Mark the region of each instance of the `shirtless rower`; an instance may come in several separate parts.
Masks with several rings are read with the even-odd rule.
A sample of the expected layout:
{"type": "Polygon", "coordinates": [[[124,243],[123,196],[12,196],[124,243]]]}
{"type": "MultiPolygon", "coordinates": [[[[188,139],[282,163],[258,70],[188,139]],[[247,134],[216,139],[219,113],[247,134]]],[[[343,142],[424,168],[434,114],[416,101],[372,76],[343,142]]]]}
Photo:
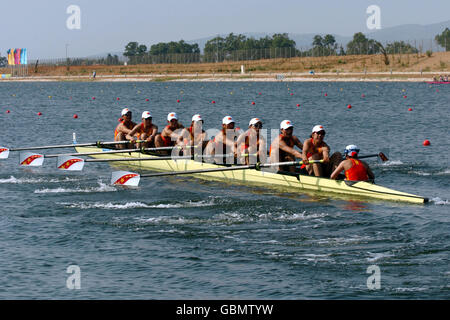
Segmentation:
{"type": "MultiPolygon", "coordinates": [[[[271,145],[270,150],[270,163],[293,161],[297,158],[301,158],[302,154],[293,148],[296,146],[301,150],[303,145],[299,138],[293,135],[293,129],[294,131],[293,123],[289,120],[285,120],[281,122],[280,127],[281,132],[279,136],[274,139],[271,145]]],[[[277,171],[286,171],[295,172],[295,166],[280,166],[277,171]]]]}
{"type": "Polygon", "coordinates": [[[375,177],[368,164],[363,161],[358,159],[358,155],[360,150],[356,145],[348,145],[344,152],[346,159],[341,162],[331,175],[331,179],[337,179],[340,173],[345,169],[345,180],[356,181],[366,181],[370,180],[373,181],[375,177]]]}
{"type": "Polygon", "coordinates": [[[167,117],[167,121],[168,125],[165,126],[161,133],[156,136],[155,141],[155,145],[157,148],[166,147],[170,147],[175,145],[180,136],[180,131],[185,127],[180,123],[178,121],[178,115],[174,112],[170,112],[167,117]]]}
{"type": "MultiPolygon", "coordinates": [[[[126,141],[128,140],[126,136],[127,136],[136,125],[137,124],[132,121],[131,122],[132,117],[132,113],[128,108],[124,108],[121,113],[121,118],[119,118],[119,122],[120,122],[116,127],[115,131],[114,132],[114,141],[126,141]]],[[[121,149],[130,148],[132,144],[119,144],[118,143],[117,148],[121,149]]]]}
{"type": "Polygon", "coordinates": [[[190,127],[182,129],[178,139],[178,144],[182,146],[188,146],[198,148],[195,150],[197,154],[202,154],[204,146],[205,148],[208,142],[207,140],[207,134],[202,128],[204,120],[200,114],[195,114],[192,118],[191,125],[190,127]]]}
{"type": "Polygon", "coordinates": [[[238,156],[242,164],[254,164],[258,162],[265,163],[266,161],[266,142],[264,138],[260,133],[260,131],[262,128],[262,121],[258,118],[252,118],[249,123],[249,129],[243,133],[239,136],[236,142],[237,146],[238,156]]]}
{"type": "Polygon", "coordinates": [[[146,148],[155,147],[155,138],[158,131],[158,127],[152,123],[152,117],[149,111],[144,111],[142,114],[142,123],[136,125],[125,137],[129,140],[145,140],[145,143],[138,143],[137,146],[139,148],[143,147],[146,148]]]}
{"type": "MultiPolygon", "coordinates": [[[[235,123],[234,119],[230,116],[225,116],[222,121],[222,127],[221,131],[217,134],[213,140],[210,140],[206,148],[205,153],[208,155],[219,155],[236,154],[236,144],[237,132],[235,128],[235,123]]],[[[234,162],[234,156],[232,157],[227,157],[226,164],[234,162]]],[[[216,158],[216,163],[223,163],[223,158],[216,158]]]]}
{"type": "Polygon", "coordinates": [[[303,147],[302,156],[303,161],[307,163],[307,160],[323,160],[323,163],[318,163],[306,164],[306,169],[309,175],[313,175],[317,177],[329,177],[332,172],[336,169],[342,158],[341,152],[335,152],[330,158],[330,147],[325,143],[324,138],[326,133],[322,125],[317,125],[313,127],[312,133],[309,139],[305,140],[303,147]]]}

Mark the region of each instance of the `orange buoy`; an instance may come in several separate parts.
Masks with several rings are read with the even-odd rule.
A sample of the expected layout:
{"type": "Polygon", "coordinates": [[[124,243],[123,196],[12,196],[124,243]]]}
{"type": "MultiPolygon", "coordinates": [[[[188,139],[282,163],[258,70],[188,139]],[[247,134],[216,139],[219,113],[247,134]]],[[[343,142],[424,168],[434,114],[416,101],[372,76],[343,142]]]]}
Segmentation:
{"type": "Polygon", "coordinates": [[[352,107],[350,104],[346,107],[349,109],[353,108],[352,107]]]}
{"type": "Polygon", "coordinates": [[[180,100],[178,98],[177,103],[180,103],[180,100]]]}
{"type": "Polygon", "coordinates": [[[251,104],[254,105],[255,105],[255,102],[253,100],[251,104]]]}
{"type": "Polygon", "coordinates": [[[7,110],[6,113],[10,113],[10,110],[7,110]]]}
{"type": "Polygon", "coordinates": [[[427,139],[423,141],[423,145],[425,146],[429,146],[431,144],[429,140],[427,139]]]}
{"type": "Polygon", "coordinates": [[[148,98],[144,100],[148,102],[150,100],[148,98]]]}
{"type": "Polygon", "coordinates": [[[43,114],[40,112],[38,112],[37,115],[40,116],[43,114]]]}
{"type": "Polygon", "coordinates": [[[412,108],[409,108],[408,111],[412,111],[412,108]]]}
{"type": "Polygon", "coordinates": [[[406,99],[408,97],[406,95],[402,96],[406,99]]]}
{"type": "Polygon", "coordinates": [[[92,100],[95,100],[95,97],[92,97],[92,100]]]}
{"type": "Polygon", "coordinates": [[[291,96],[295,95],[293,94],[295,93],[290,93],[291,96]]]}
{"type": "Polygon", "coordinates": [[[300,104],[295,105],[298,107],[300,107],[300,104]]]}
{"type": "Polygon", "coordinates": [[[327,93],[325,93],[324,95],[326,98],[327,94],[327,93]]]}
{"type": "Polygon", "coordinates": [[[75,113],[73,116],[74,119],[77,119],[78,117],[77,113],[76,115],[75,113]]]}
{"type": "Polygon", "coordinates": [[[210,102],[213,104],[215,104],[215,101],[213,100],[210,102]]]}
{"type": "Polygon", "coordinates": [[[121,98],[117,97],[117,101],[121,100],[119,99],[121,98]]]}

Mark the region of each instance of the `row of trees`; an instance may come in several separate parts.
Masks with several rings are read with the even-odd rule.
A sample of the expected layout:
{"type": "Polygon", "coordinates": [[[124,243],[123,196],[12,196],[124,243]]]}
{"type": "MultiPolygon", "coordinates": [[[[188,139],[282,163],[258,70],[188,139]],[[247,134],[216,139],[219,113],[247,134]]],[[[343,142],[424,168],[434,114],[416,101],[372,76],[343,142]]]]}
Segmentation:
{"type": "MultiPolygon", "coordinates": [[[[275,34],[257,39],[240,34],[231,33],[225,37],[216,37],[206,42],[203,55],[200,55],[200,50],[198,44],[188,44],[182,40],[178,42],[159,43],[151,46],[147,52],[147,46],[134,42],[129,42],[125,48],[124,56],[128,57],[131,63],[179,63],[180,54],[186,54],[190,57],[183,56],[183,63],[198,62],[215,62],[229,60],[237,61],[263,59],[268,57],[273,58],[287,58],[297,56],[320,56],[366,54],[384,54],[387,61],[387,54],[404,53],[419,53],[418,49],[403,41],[388,43],[385,47],[379,42],[373,39],[368,39],[362,32],[354,34],[353,38],[345,47],[337,44],[334,36],[330,34],[324,36],[318,35],[314,36],[311,49],[301,52],[296,47],[295,41],[289,38],[287,33],[275,34]]],[[[436,42],[450,52],[450,31],[447,27],[443,33],[435,37],[436,42]]]]}

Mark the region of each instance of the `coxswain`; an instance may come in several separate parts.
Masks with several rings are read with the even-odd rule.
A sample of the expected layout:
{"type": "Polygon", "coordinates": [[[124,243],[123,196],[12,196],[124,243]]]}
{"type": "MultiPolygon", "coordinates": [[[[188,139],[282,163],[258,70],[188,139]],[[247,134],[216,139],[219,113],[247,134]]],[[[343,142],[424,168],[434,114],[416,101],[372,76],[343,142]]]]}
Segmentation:
{"type": "Polygon", "coordinates": [[[313,175],[317,177],[329,177],[339,164],[342,160],[342,156],[340,152],[335,152],[330,158],[330,147],[325,143],[324,139],[326,132],[321,124],[314,126],[311,134],[310,139],[305,140],[303,147],[302,155],[302,159],[306,165],[306,169],[309,175],[313,175]],[[308,163],[308,160],[323,160],[323,163],[308,163]]]}
{"type": "Polygon", "coordinates": [[[358,159],[358,155],[360,150],[356,145],[348,145],[345,149],[344,153],[345,155],[345,159],[338,166],[331,175],[331,179],[337,179],[340,173],[345,169],[345,180],[356,181],[369,181],[369,180],[373,182],[375,177],[368,164],[363,161],[358,159]]]}
{"type": "MultiPolygon", "coordinates": [[[[303,145],[299,138],[293,134],[294,127],[292,121],[288,120],[283,120],[280,125],[280,129],[281,133],[273,141],[270,148],[270,162],[273,163],[294,161],[298,158],[302,158],[302,154],[298,151],[294,149],[296,145],[301,151],[303,145]]],[[[295,172],[295,166],[279,166],[277,171],[284,171],[295,172]]]]}
{"type": "Polygon", "coordinates": [[[146,142],[136,144],[138,148],[144,147],[145,148],[150,148],[155,146],[155,138],[158,132],[158,127],[152,123],[152,116],[149,111],[144,111],[142,114],[142,122],[134,127],[126,136],[127,140],[135,140],[141,140],[146,142]]]}
{"type": "MultiPolygon", "coordinates": [[[[114,141],[126,141],[128,140],[126,136],[127,136],[136,125],[137,124],[132,121],[132,113],[128,108],[124,108],[121,113],[121,118],[120,116],[119,121],[120,123],[116,126],[114,134],[114,141]]],[[[131,144],[118,144],[116,147],[120,149],[131,148],[131,144]]]]}
{"type": "Polygon", "coordinates": [[[175,146],[180,136],[181,129],[185,128],[182,124],[178,122],[178,115],[174,112],[170,112],[167,117],[167,124],[164,128],[161,133],[156,136],[155,141],[155,146],[158,148],[175,146]]]}
{"type": "Polygon", "coordinates": [[[259,118],[252,118],[249,123],[249,129],[241,134],[236,141],[237,147],[238,156],[242,164],[254,164],[258,162],[265,163],[267,158],[266,154],[267,154],[266,142],[264,138],[260,133],[260,131],[263,127],[262,122],[259,118]]]}

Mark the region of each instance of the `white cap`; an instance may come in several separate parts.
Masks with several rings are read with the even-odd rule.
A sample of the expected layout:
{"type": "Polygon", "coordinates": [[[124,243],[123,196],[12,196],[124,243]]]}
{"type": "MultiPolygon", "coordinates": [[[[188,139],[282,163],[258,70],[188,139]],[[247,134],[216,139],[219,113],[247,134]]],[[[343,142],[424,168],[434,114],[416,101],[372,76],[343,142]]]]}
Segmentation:
{"type": "Polygon", "coordinates": [[[222,124],[228,125],[226,124],[234,123],[234,121],[232,117],[230,116],[225,116],[222,121],[222,124]]]}
{"type": "Polygon", "coordinates": [[[142,118],[145,119],[150,118],[152,117],[149,111],[144,111],[142,114],[142,118]]]}
{"type": "Polygon", "coordinates": [[[291,127],[293,127],[293,123],[289,120],[283,120],[280,125],[280,129],[285,129],[285,130],[291,127]]]}
{"type": "Polygon", "coordinates": [[[345,155],[350,155],[348,156],[353,157],[355,156],[359,153],[360,149],[355,145],[347,145],[344,152],[345,155]]]}
{"type": "Polygon", "coordinates": [[[262,123],[262,121],[258,118],[252,118],[249,123],[249,127],[250,126],[254,125],[259,122],[262,123]]]}
{"type": "Polygon", "coordinates": [[[122,109],[121,114],[122,116],[128,113],[129,112],[131,111],[127,108],[123,108],[125,109],[122,109]]]}
{"type": "Polygon", "coordinates": [[[172,121],[170,120],[174,119],[178,120],[177,114],[174,112],[170,112],[172,113],[169,113],[167,117],[167,121],[172,121]]]}
{"type": "Polygon", "coordinates": [[[192,118],[192,122],[203,121],[203,120],[200,114],[195,114],[192,118]]]}
{"type": "Polygon", "coordinates": [[[313,133],[321,131],[325,131],[324,127],[321,125],[317,125],[313,127],[312,132],[313,133]]]}

